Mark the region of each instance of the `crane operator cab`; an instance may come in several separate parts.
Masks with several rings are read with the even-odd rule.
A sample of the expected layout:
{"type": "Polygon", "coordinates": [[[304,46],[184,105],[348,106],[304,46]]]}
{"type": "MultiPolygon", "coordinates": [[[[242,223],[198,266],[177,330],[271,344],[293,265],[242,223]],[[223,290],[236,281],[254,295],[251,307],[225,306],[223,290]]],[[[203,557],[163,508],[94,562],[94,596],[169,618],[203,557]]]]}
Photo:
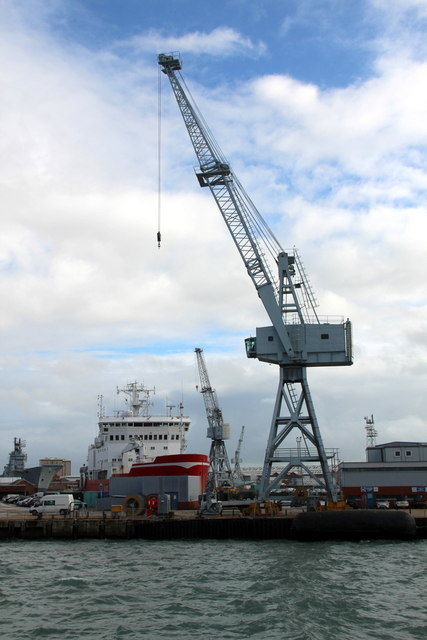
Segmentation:
{"type": "Polygon", "coordinates": [[[250,358],[257,358],[262,361],[277,364],[300,364],[306,366],[321,366],[348,365],[352,364],[351,339],[351,322],[347,319],[345,322],[335,323],[320,323],[287,325],[286,330],[294,350],[294,356],[290,357],[285,351],[276,329],[272,326],[256,328],[256,337],[250,337],[245,340],[246,355],[250,358]]]}

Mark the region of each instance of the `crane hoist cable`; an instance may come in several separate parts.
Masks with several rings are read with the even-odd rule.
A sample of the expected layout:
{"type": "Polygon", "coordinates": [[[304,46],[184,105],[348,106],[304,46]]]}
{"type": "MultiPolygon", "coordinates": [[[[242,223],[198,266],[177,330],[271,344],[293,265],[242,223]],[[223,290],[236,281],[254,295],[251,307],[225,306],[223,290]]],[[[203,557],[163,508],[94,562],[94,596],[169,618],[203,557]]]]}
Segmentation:
{"type": "Polygon", "coordinates": [[[158,151],[157,155],[158,165],[158,172],[157,215],[157,239],[158,249],[161,245],[161,174],[161,128],[162,104],[161,81],[161,71],[159,66],[158,75],[158,103],[157,126],[157,141],[158,151]]]}

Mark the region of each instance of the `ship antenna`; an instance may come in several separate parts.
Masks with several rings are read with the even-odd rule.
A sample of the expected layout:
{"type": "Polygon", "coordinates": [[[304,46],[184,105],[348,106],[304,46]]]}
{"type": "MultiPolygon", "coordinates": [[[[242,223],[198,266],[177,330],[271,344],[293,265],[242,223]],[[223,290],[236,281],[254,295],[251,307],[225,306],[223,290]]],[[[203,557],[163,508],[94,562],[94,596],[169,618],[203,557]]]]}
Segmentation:
{"type": "Polygon", "coordinates": [[[104,407],[103,402],[104,397],[101,393],[99,396],[98,394],[98,418],[101,419],[105,417],[104,411],[104,407]]]}
{"type": "Polygon", "coordinates": [[[166,404],[166,407],[169,411],[169,416],[172,417],[172,409],[176,407],[176,405],[168,404],[166,404]]]}

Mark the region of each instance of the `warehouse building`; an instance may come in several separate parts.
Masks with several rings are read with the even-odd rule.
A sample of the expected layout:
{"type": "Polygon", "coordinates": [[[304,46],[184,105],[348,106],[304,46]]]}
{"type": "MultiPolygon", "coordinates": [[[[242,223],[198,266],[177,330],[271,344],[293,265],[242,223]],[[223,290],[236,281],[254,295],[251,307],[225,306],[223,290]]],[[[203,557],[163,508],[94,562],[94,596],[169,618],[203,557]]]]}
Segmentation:
{"type": "Polygon", "coordinates": [[[366,447],[366,462],[340,462],[338,469],[339,481],[344,499],[355,506],[369,508],[377,506],[379,501],[388,501],[390,507],[395,507],[397,502],[403,502],[407,501],[410,508],[424,507],[427,500],[427,443],[397,441],[366,447]]]}

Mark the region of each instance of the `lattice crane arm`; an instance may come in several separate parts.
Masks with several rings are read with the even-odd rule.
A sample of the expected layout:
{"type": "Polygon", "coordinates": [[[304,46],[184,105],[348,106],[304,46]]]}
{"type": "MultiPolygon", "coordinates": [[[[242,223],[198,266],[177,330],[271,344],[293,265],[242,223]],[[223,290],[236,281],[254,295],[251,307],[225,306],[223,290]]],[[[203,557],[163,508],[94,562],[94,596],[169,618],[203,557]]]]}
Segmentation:
{"type": "Polygon", "coordinates": [[[285,252],[243,188],[203,119],[180,74],[181,64],[179,56],[160,54],[157,61],[170,82],[199,163],[199,169],[196,173],[200,186],[209,188],[272,323],[272,328],[265,327],[257,338],[246,340],[247,355],[265,361],[284,365],[323,366],[327,364],[351,364],[351,332],[349,323],[345,328],[343,321],[335,325],[328,322],[323,325],[319,322],[315,308],[317,304],[297,252],[285,252]],[[304,325],[318,328],[305,330],[304,325]]]}
{"type": "MultiPolygon", "coordinates": [[[[294,357],[294,349],[284,327],[283,317],[280,307],[282,294],[278,280],[272,273],[277,270],[277,262],[280,256],[286,256],[280,244],[262,217],[236,177],[220,148],[210,132],[195,104],[184,89],[184,81],[177,76],[181,67],[180,59],[173,55],[159,54],[158,61],[170,82],[199,163],[200,170],[197,175],[200,186],[209,188],[215,200],[248,272],[289,357],[294,357]]],[[[294,300],[293,311],[300,315],[302,321],[301,309],[294,290],[292,294],[294,300]]]]}
{"type": "Polygon", "coordinates": [[[195,350],[201,384],[200,392],[202,393],[204,400],[208,423],[209,427],[207,436],[215,440],[222,440],[224,427],[222,412],[219,406],[215,390],[211,387],[204,355],[202,349],[196,348],[195,350]]]}

